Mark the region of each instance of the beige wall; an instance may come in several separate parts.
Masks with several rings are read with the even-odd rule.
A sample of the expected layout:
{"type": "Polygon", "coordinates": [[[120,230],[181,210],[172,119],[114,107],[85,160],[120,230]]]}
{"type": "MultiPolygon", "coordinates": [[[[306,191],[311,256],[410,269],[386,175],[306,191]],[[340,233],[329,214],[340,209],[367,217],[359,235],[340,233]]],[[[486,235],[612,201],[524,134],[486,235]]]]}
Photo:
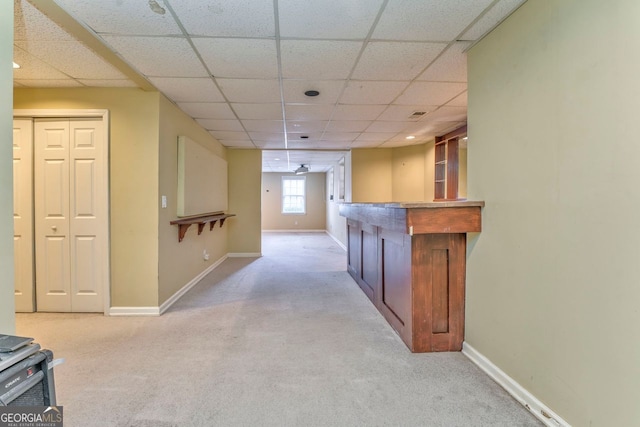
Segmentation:
{"type": "Polygon", "coordinates": [[[227,220],[225,227],[229,226],[228,233],[228,252],[235,254],[261,254],[261,198],[262,154],[260,150],[228,149],[227,153],[229,185],[229,212],[238,215],[227,220]]]}
{"type": "Polygon", "coordinates": [[[401,147],[392,149],[392,197],[393,201],[423,201],[425,196],[426,174],[426,144],[420,144],[405,147],[401,147]]]}
{"type": "Polygon", "coordinates": [[[528,2],[469,52],[469,199],[484,199],[483,231],[470,242],[467,268],[466,341],[574,426],[633,426],[640,421],[640,312],[639,213],[640,151],[636,133],[640,104],[640,4],[637,0],[549,0],[528,2]]]}
{"type": "Polygon", "coordinates": [[[34,89],[16,88],[14,92],[14,109],[108,109],[110,113],[110,170],[111,306],[158,306],[158,165],[159,93],[133,89],[99,88],[47,89],[34,89]]]}
{"type": "MultiPolygon", "coordinates": [[[[161,198],[156,201],[159,208],[159,305],[164,302],[204,270],[227,254],[228,224],[234,219],[230,219],[222,228],[217,223],[212,231],[207,226],[201,235],[197,235],[197,226],[191,226],[182,242],[178,242],[178,226],[168,224],[172,220],[177,218],[177,139],[179,135],[186,136],[204,146],[220,157],[226,159],[226,149],[205,130],[162,95],[160,99],[159,166],[159,198],[164,194],[167,198],[167,208],[161,209],[161,198]],[[209,260],[205,260],[203,256],[205,250],[209,255],[209,260]]],[[[227,181],[210,183],[211,186],[227,186],[227,181]]]]}
{"type": "Polygon", "coordinates": [[[351,161],[352,171],[351,176],[352,202],[387,202],[392,201],[392,149],[353,149],[351,152],[351,161]]]}
{"type": "Polygon", "coordinates": [[[352,156],[353,202],[373,202],[432,201],[434,194],[434,141],[428,143],[390,149],[358,149],[352,150],[352,156]]]}
{"type": "Polygon", "coordinates": [[[273,173],[262,173],[262,230],[325,230],[326,226],[325,180],[327,174],[321,173],[309,173],[304,175],[306,179],[306,214],[281,214],[282,188],[282,176],[289,176],[293,174],[273,173]]]}
{"type": "Polygon", "coordinates": [[[0,2],[0,65],[0,126],[0,152],[0,269],[2,276],[0,283],[0,334],[15,334],[14,300],[13,219],[13,164],[12,143],[12,102],[12,79],[13,71],[9,64],[13,61],[13,2],[0,2]]]}

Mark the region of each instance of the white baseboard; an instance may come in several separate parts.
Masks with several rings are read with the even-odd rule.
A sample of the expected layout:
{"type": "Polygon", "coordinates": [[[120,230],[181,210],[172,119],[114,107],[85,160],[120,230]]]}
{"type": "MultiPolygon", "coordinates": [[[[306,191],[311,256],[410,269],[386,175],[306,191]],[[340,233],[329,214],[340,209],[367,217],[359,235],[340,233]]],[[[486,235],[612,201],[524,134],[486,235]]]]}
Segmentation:
{"type": "Polygon", "coordinates": [[[160,316],[160,311],[159,307],[111,307],[108,312],[108,316],[160,316]]]}
{"type": "Polygon", "coordinates": [[[462,353],[502,387],[513,397],[545,425],[551,427],[570,427],[570,425],[538,399],[483,355],[470,345],[463,341],[462,353]]]}
{"type": "Polygon", "coordinates": [[[227,259],[228,255],[225,255],[212,264],[186,284],[163,303],[160,307],[160,314],[163,314],[169,308],[179,299],[208,274],[216,268],[223,262],[227,259]]]}
{"type": "Polygon", "coordinates": [[[225,260],[227,259],[227,255],[225,255],[204,270],[186,284],[158,307],[111,307],[108,312],[109,316],[159,316],[165,312],[179,299],[208,274],[217,267],[225,260]]]}
{"type": "Polygon", "coordinates": [[[257,258],[262,257],[262,253],[252,253],[249,252],[245,253],[229,253],[226,255],[230,258],[252,258],[256,257],[257,258]]]}
{"type": "Polygon", "coordinates": [[[334,240],[343,250],[347,251],[347,247],[339,240],[332,234],[327,230],[325,230],[326,234],[334,240]]]}

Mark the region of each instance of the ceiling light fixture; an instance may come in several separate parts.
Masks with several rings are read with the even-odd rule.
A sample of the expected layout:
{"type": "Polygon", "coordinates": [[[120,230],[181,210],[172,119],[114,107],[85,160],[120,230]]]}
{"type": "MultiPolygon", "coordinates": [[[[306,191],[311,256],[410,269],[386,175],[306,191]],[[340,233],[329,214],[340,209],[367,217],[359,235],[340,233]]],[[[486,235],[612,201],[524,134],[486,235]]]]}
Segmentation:
{"type": "Polygon", "coordinates": [[[149,0],[148,3],[150,8],[153,12],[158,14],[163,15],[167,12],[166,11],[156,0],[149,0]]]}
{"type": "Polygon", "coordinates": [[[314,97],[319,95],[320,93],[319,91],[315,90],[308,90],[304,92],[305,95],[309,97],[314,97]]]}
{"type": "Polygon", "coordinates": [[[17,69],[21,68],[20,65],[14,62],[13,63],[13,69],[17,69]]]}
{"type": "Polygon", "coordinates": [[[415,139],[415,136],[411,135],[406,137],[407,140],[411,140],[415,139]]]}
{"type": "Polygon", "coordinates": [[[296,175],[300,175],[309,172],[309,168],[305,166],[303,165],[305,164],[301,164],[299,168],[298,168],[294,171],[296,175]]]}

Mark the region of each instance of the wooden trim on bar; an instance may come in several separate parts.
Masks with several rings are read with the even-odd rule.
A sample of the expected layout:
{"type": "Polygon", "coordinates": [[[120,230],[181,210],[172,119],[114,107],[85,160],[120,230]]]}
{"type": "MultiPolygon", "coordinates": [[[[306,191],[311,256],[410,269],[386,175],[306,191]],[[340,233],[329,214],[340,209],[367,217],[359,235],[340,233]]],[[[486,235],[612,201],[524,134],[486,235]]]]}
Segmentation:
{"type": "Polygon", "coordinates": [[[481,231],[481,207],[461,207],[459,208],[423,208],[407,209],[406,233],[410,235],[410,228],[413,227],[413,234],[444,233],[456,233],[477,232],[481,231]]]}

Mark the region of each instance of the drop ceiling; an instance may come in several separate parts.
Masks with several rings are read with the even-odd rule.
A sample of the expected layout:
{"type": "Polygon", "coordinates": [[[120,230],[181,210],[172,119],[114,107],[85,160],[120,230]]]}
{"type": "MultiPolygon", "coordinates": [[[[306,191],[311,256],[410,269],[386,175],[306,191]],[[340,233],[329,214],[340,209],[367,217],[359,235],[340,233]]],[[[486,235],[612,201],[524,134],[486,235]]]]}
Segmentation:
{"type": "Polygon", "coordinates": [[[423,143],[466,123],[467,94],[466,49],[518,8],[525,0],[145,0],[14,0],[14,61],[22,66],[13,72],[15,87],[126,87],[157,88],[227,147],[265,149],[263,168],[266,172],[294,169],[299,163],[310,164],[312,171],[325,171],[350,148],[395,147],[423,143]],[[321,92],[317,97],[304,96],[307,89],[321,92]]]}

